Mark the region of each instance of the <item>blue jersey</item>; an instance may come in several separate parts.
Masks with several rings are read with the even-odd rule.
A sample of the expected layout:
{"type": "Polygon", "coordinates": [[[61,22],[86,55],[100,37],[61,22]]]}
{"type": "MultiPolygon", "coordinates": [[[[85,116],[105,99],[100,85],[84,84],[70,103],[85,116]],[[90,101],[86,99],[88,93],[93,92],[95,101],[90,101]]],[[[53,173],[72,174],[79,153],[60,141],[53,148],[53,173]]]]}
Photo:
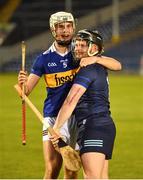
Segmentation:
{"type": "Polygon", "coordinates": [[[74,64],[73,64],[71,51],[70,51],[63,55],[56,52],[56,50],[53,44],[48,50],[39,56],[37,58],[31,70],[31,73],[38,75],[40,78],[43,74],[45,79],[47,92],[47,96],[44,102],[44,117],[50,116],[55,117],[53,116],[57,116],[58,112],[62,105],[72,85],[72,82],[75,75],[77,69],[74,64]]]}
{"type": "Polygon", "coordinates": [[[107,71],[104,67],[98,64],[92,64],[94,65],[90,65],[84,68],[81,68],[76,77],[74,81],[75,84],[79,84],[86,88],[87,89],[86,91],[80,99],[75,110],[76,119],[80,122],[80,120],[91,118],[95,119],[96,126],[97,125],[101,125],[111,123],[108,121],[112,121],[109,117],[110,111],[109,94],[108,84],[107,71]],[[100,121],[100,116],[102,116],[101,120],[100,121]],[[106,116],[107,114],[108,118],[106,116]],[[105,118],[102,117],[105,116],[105,118]]]}

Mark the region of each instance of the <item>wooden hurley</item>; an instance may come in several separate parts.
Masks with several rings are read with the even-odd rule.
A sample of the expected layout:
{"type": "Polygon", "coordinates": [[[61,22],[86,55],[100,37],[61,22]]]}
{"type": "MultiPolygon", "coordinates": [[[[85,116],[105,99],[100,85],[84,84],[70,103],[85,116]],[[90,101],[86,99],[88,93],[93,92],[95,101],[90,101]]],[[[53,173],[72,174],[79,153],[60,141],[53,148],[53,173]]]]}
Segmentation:
{"type": "MultiPolygon", "coordinates": [[[[71,147],[67,144],[60,138],[59,141],[58,145],[60,150],[61,155],[63,159],[63,162],[66,168],[72,171],[78,171],[81,167],[81,160],[79,155],[77,151],[76,151],[71,147]]],[[[53,128],[46,122],[45,122],[43,117],[36,107],[34,105],[26,95],[24,95],[24,99],[26,103],[35,114],[43,125],[46,127],[47,127],[47,129],[51,136],[52,135],[57,135],[53,128]]],[[[14,87],[18,93],[21,98],[22,98],[22,91],[18,84],[14,85],[14,87]]]]}
{"type": "MultiPolygon", "coordinates": [[[[23,84],[22,87],[22,144],[25,145],[26,145],[26,105],[24,95],[25,97],[25,84],[23,84]]],[[[25,71],[25,64],[26,50],[26,46],[24,41],[22,41],[22,48],[21,46],[22,50],[22,71],[25,71]]]]}

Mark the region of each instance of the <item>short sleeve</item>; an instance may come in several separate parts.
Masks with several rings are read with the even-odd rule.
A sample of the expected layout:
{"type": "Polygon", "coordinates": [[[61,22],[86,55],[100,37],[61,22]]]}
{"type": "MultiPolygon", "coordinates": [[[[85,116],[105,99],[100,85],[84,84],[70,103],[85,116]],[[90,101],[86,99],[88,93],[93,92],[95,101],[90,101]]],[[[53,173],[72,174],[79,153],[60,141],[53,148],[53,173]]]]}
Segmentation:
{"type": "Polygon", "coordinates": [[[42,75],[43,73],[44,75],[44,68],[42,55],[40,55],[40,57],[39,55],[33,64],[32,68],[31,69],[31,73],[34,74],[35,74],[41,77],[42,75]]]}
{"type": "Polygon", "coordinates": [[[92,66],[89,66],[81,68],[77,75],[76,76],[74,82],[74,84],[79,84],[87,89],[90,84],[92,83],[93,79],[95,79],[95,75],[96,77],[95,72],[95,68],[92,66]]]}

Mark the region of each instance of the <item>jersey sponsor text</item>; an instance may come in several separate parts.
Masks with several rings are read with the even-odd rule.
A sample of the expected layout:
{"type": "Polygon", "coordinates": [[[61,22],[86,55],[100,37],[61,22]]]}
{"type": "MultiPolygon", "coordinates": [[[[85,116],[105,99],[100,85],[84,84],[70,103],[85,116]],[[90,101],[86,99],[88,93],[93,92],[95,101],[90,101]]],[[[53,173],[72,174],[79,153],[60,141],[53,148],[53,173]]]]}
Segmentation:
{"type": "Polygon", "coordinates": [[[76,74],[77,69],[72,69],[74,70],[71,70],[64,72],[55,73],[51,74],[47,74],[45,75],[45,79],[47,86],[47,87],[52,88],[58,87],[69,81],[73,81],[73,79],[76,74]]]}

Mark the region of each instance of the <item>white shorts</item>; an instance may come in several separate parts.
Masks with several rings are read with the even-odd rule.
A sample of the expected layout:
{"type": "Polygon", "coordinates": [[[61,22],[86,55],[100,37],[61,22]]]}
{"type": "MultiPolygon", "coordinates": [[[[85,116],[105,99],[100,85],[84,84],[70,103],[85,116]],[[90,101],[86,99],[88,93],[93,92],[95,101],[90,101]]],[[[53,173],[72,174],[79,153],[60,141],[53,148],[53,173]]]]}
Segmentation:
{"type": "MultiPolygon", "coordinates": [[[[73,116],[71,116],[69,120],[65,122],[65,123],[60,130],[60,132],[62,136],[63,137],[65,142],[72,147],[78,149],[78,145],[76,144],[77,136],[77,124],[75,120],[75,117],[73,116]]],[[[56,118],[57,117],[48,117],[44,118],[44,121],[48,122],[48,123],[52,128],[55,122],[56,118]]],[[[47,129],[43,124],[43,141],[45,141],[49,140],[49,136],[47,130],[45,129],[47,129]]]]}

